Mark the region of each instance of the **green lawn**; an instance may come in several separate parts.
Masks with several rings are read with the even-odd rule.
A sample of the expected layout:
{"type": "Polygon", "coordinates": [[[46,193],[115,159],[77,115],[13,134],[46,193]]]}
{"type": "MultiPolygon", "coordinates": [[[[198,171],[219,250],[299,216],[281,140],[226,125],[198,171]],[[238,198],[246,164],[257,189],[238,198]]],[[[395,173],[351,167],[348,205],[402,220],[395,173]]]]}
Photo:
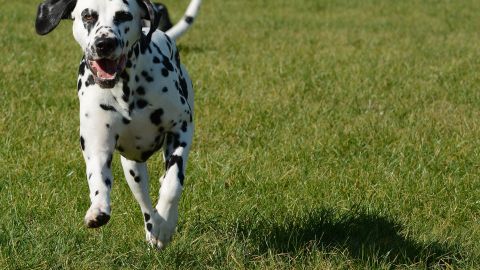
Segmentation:
{"type": "MultiPolygon", "coordinates": [[[[85,229],[82,219],[89,205],[88,190],[78,138],[78,103],[76,95],[76,73],[81,51],[71,35],[71,21],[64,21],[58,29],[46,37],[36,36],[33,27],[38,0],[0,1],[0,269],[389,269],[480,269],[480,0],[412,0],[205,0],[199,17],[190,32],[178,42],[183,61],[189,69],[196,91],[196,133],[187,171],[178,228],[172,244],[161,252],[150,250],[144,240],[142,215],[123,177],[117,155],[114,160],[113,216],[108,225],[98,230],[85,229]]],[[[162,157],[158,154],[149,162],[152,195],[156,198],[159,177],[163,172],[162,157]]],[[[164,0],[176,20],[181,16],[189,1],[164,0]]]]}

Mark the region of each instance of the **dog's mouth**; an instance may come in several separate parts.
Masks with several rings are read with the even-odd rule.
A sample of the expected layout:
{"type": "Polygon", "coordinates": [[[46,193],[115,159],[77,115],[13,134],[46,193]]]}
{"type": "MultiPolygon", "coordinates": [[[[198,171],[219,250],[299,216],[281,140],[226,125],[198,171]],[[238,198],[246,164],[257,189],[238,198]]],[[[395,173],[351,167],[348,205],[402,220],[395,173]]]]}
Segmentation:
{"type": "Polygon", "coordinates": [[[125,68],[126,64],[126,57],[127,56],[123,55],[119,58],[114,60],[112,59],[103,58],[94,60],[88,60],[88,65],[90,69],[93,74],[95,82],[103,88],[111,88],[115,85],[118,80],[119,75],[122,73],[125,68]]]}

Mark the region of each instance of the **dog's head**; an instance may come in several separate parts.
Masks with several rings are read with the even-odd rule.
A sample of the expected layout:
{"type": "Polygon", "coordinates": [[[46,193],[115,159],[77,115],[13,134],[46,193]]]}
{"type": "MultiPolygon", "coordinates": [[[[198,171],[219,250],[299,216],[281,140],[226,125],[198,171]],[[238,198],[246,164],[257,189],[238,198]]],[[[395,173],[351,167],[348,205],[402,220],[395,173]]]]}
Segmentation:
{"type": "Polygon", "coordinates": [[[126,65],[127,54],[135,43],[139,41],[148,43],[153,33],[158,26],[159,19],[153,4],[148,0],[46,0],[38,6],[36,22],[36,30],[38,34],[44,35],[54,30],[62,19],[73,19],[73,35],[83,50],[87,64],[94,76],[95,81],[102,87],[109,88],[114,86],[126,65]],[[150,20],[150,30],[146,36],[141,32],[142,20],[150,20]]]}

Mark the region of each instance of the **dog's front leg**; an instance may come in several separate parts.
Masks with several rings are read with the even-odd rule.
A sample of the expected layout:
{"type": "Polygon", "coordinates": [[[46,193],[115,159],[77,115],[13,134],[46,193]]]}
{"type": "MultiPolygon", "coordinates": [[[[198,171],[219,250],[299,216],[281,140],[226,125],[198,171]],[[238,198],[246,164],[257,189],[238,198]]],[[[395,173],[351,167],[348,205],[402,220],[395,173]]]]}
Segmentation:
{"type": "Polygon", "coordinates": [[[86,169],[91,205],[86,214],[85,219],[86,226],[90,228],[97,228],[107,223],[110,218],[110,194],[113,182],[111,168],[111,164],[117,138],[109,133],[100,131],[87,121],[81,121],[81,126],[80,130],[81,136],[80,141],[86,165],[86,169]]]}

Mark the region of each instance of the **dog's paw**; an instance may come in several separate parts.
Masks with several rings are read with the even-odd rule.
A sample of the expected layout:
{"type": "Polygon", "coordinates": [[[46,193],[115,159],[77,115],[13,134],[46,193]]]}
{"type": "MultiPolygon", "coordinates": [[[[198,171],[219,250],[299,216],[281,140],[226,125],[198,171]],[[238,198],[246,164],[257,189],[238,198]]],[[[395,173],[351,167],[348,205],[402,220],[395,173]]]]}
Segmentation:
{"type": "Polygon", "coordinates": [[[154,212],[154,213],[150,219],[145,221],[146,240],[151,246],[156,248],[160,250],[164,248],[171,242],[173,235],[175,231],[177,220],[176,216],[168,219],[163,218],[158,212],[154,212]]]}
{"type": "Polygon", "coordinates": [[[106,212],[108,211],[102,211],[100,208],[91,206],[93,207],[90,207],[86,214],[85,219],[84,217],[85,225],[89,228],[97,228],[101,226],[107,224],[110,219],[110,215],[106,212]]]}

